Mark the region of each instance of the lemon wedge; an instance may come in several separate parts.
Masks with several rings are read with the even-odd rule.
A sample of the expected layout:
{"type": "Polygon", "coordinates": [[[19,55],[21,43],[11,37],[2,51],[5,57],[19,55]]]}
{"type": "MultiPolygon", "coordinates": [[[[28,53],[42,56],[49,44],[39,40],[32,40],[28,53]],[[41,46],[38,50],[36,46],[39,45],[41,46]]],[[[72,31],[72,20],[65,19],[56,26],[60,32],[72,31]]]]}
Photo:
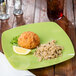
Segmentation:
{"type": "Polygon", "coordinates": [[[18,46],[13,46],[13,49],[15,53],[25,55],[31,52],[31,50],[30,49],[26,49],[18,46]]]}

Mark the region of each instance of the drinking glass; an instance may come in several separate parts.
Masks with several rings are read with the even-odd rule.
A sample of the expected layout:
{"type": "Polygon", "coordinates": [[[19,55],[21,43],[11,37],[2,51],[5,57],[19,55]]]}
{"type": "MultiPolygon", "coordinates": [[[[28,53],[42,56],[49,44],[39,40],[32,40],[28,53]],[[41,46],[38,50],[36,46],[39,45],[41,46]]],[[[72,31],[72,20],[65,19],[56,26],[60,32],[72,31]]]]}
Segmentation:
{"type": "Polygon", "coordinates": [[[14,15],[18,15],[23,14],[22,7],[22,0],[14,0],[14,15]]]}
{"type": "Polygon", "coordinates": [[[52,20],[53,21],[61,19],[63,16],[63,10],[64,4],[64,0],[47,0],[47,13],[49,20],[52,20]]]}
{"type": "Polygon", "coordinates": [[[0,19],[3,20],[8,19],[10,17],[8,11],[8,2],[7,1],[9,0],[0,0],[0,19]]]}

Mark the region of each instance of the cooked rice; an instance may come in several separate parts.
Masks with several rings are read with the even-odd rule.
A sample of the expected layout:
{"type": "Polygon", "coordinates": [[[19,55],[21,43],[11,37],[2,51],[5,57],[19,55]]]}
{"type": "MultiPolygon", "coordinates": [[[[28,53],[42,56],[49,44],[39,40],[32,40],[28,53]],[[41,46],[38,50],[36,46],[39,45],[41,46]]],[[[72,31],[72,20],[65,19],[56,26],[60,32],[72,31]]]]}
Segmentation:
{"type": "Polygon", "coordinates": [[[43,58],[45,60],[49,59],[58,58],[56,57],[61,56],[63,48],[63,47],[60,46],[55,44],[56,42],[57,41],[53,40],[52,41],[46,44],[41,44],[41,45],[37,47],[36,52],[33,54],[40,59],[39,60],[40,62],[43,58]]]}

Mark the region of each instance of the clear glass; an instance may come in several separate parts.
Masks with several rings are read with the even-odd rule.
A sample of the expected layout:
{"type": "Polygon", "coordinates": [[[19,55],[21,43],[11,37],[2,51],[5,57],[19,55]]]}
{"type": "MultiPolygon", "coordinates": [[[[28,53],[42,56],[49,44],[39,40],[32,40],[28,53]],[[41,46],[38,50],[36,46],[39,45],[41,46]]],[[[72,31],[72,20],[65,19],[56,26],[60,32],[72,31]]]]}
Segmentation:
{"type": "Polygon", "coordinates": [[[3,20],[8,19],[10,17],[8,13],[8,5],[7,0],[0,0],[0,19],[3,20]]]}
{"type": "Polygon", "coordinates": [[[61,19],[63,16],[63,10],[64,4],[64,0],[47,0],[47,14],[49,19],[52,20],[52,21],[61,19]]]}
{"type": "Polygon", "coordinates": [[[22,0],[14,0],[14,14],[17,15],[23,14],[22,7],[22,0]]]}

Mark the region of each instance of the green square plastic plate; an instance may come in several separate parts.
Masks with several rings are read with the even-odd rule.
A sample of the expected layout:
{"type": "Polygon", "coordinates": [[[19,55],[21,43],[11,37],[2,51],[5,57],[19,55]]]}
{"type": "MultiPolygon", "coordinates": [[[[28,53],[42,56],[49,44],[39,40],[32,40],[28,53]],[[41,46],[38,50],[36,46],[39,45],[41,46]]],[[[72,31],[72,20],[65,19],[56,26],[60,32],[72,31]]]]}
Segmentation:
{"type": "Polygon", "coordinates": [[[62,29],[59,25],[53,22],[45,22],[43,23],[39,23],[31,24],[23,26],[18,27],[5,31],[2,35],[2,45],[3,51],[7,58],[10,63],[14,68],[19,69],[25,70],[26,69],[33,69],[45,67],[57,64],[65,61],[71,58],[75,55],[74,49],[71,41],[67,35],[62,29]],[[63,46],[64,48],[62,55],[62,56],[59,57],[54,59],[48,60],[44,60],[40,62],[37,60],[39,59],[32,54],[36,51],[35,50],[34,48],[31,53],[27,55],[20,55],[16,54],[13,50],[13,45],[10,43],[13,38],[14,37],[19,35],[24,32],[26,31],[31,31],[37,33],[40,38],[40,42],[41,44],[46,43],[52,40],[56,40],[57,42],[56,44],[63,46]]]}

